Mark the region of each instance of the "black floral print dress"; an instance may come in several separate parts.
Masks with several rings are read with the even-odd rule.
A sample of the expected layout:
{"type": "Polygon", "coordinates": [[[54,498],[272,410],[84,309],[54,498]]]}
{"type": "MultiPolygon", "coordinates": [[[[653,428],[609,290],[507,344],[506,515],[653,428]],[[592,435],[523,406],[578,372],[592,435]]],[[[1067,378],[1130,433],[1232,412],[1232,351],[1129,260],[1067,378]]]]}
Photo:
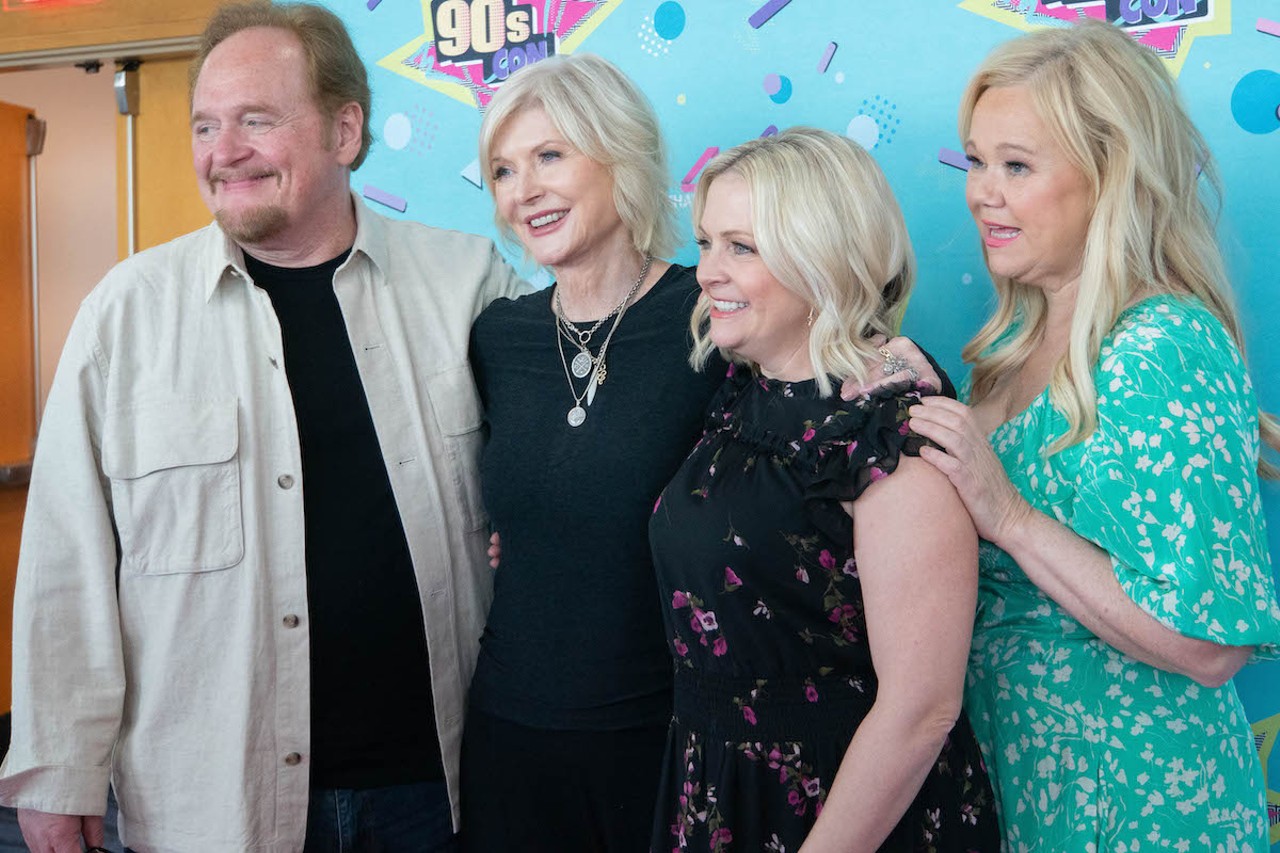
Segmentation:
{"type": "MultiPolygon", "coordinates": [[[[795,853],[814,824],[848,745],[876,697],[877,681],[871,660],[849,518],[839,503],[855,499],[870,483],[893,473],[901,453],[915,455],[924,439],[906,430],[907,409],[920,395],[902,388],[857,403],[818,397],[815,381],[786,383],[753,376],[742,367],[734,367],[710,406],[706,431],[655,505],[650,534],[676,676],[675,701],[651,850],[795,853]]],[[[999,843],[992,791],[967,719],[959,720],[919,794],[881,849],[889,851],[998,851],[999,843]]]]}

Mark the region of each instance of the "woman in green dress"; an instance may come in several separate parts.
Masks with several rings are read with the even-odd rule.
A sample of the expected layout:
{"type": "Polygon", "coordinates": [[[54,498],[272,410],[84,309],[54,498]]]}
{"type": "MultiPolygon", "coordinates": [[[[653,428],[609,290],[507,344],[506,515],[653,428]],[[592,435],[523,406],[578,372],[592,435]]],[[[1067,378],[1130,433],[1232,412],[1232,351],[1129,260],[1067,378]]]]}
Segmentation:
{"type": "Polygon", "coordinates": [[[1280,429],[1259,409],[1241,353],[1241,335],[1209,212],[1197,185],[1218,186],[1214,164],[1161,62],[1113,26],[1088,23],[1026,35],[997,48],[976,73],[961,102],[960,130],[970,164],[966,194],[998,296],[996,311],[963,353],[973,364],[969,405],[931,396],[912,408],[910,427],[946,449],[923,448],[921,455],[951,478],[982,535],[979,602],[966,694],[967,709],[989,766],[1008,851],[1267,850],[1263,773],[1232,677],[1253,655],[1275,656],[1280,624],[1259,492],[1260,442],[1280,448],[1280,429]]]}

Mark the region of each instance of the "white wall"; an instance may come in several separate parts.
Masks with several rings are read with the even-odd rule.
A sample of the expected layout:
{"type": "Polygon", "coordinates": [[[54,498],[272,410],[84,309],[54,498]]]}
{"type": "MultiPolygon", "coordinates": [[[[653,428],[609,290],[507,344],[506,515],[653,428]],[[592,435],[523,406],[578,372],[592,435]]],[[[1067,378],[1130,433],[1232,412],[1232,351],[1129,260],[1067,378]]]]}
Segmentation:
{"type": "Polygon", "coordinates": [[[41,383],[42,399],[46,396],[70,325],[81,300],[116,261],[116,116],[111,69],[110,64],[94,75],[73,67],[0,73],[0,100],[30,108],[48,125],[44,151],[37,159],[37,202],[41,383]]]}

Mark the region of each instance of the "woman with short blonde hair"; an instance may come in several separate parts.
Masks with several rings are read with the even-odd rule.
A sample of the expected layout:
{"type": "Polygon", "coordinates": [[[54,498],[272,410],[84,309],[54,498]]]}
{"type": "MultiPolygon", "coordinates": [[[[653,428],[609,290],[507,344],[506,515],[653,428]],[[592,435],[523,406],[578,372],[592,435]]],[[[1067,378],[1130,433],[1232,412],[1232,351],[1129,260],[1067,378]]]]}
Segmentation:
{"type": "Polygon", "coordinates": [[[502,232],[556,278],[552,287],[516,300],[497,300],[480,315],[472,331],[471,363],[485,408],[488,430],[480,467],[485,508],[501,540],[501,563],[470,697],[462,754],[463,844],[477,853],[597,850],[606,853],[641,853],[646,850],[671,704],[671,680],[645,523],[648,509],[699,433],[706,404],[723,375],[724,365],[699,375],[688,366],[687,325],[698,287],[691,269],[662,260],[676,247],[665,150],[651,105],[621,71],[601,57],[580,53],[540,61],[511,76],[487,107],[480,132],[480,160],[502,232]]]}
{"type": "Polygon", "coordinates": [[[696,365],[717,349],[733,362],[733,370],[710,407],[703,436],[662,494],[649,525],[676,678],[673,713],[651,850],[985,851],[998,847],[993,797],[961,700],[977,584],[977,540],[962,503],[947,479],[917,457],[924,440],[906,427],[906,412],[922,392],[901,382],[852,405],[833,395],[834,377],[884,371],[879,344],[895,327],[910,289],[913,258],[902,214],[871,155],[847,138],[807,127],[744,143],[712,160],[700,178],[694,207],[702,294],[694,319],[696,365]]]}

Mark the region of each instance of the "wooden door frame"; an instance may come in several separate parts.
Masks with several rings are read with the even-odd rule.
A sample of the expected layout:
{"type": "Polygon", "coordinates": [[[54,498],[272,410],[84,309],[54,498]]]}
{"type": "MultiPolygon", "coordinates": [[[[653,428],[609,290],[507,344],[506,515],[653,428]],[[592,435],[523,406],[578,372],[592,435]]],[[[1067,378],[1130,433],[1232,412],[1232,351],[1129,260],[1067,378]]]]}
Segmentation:
{"type": "Polygon", "coordinates": [[[193,55],[199,46],[199,35],[186,36],[83,46],[71,46],[0,54],[0,72],[14,70],[32,70],[51,67],[63,67],[80,63],[97,61],[107,65],[128,60],[145,60],[153,58],[171,58],[183,55],[193,55]]]}

